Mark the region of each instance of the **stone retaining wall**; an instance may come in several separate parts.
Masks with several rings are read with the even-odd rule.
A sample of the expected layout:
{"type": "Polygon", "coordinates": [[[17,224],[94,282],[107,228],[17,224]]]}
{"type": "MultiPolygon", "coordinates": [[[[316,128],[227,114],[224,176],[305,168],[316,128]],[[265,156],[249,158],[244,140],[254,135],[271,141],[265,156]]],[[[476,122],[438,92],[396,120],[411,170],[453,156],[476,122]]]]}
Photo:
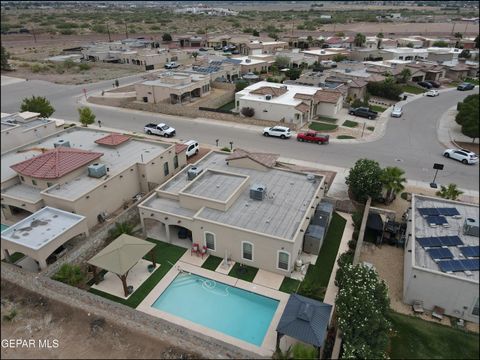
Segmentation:
{"type": "Polygon", "coordinates": [[[103,317],[108,322],[145,334],[161,341],[166,342],[190,352],[199,353],[206,358],[259,358],[259,356],[218,340],[168,322],[164,320],[141,312],[123,305],[95,295],[88,292],[53,280],[44,276],[26,272],[22,269],[10,264],[1,264],[1,275],[2,283],[7,282],[52,300],[57,301],[94,316],[103,317]]]}

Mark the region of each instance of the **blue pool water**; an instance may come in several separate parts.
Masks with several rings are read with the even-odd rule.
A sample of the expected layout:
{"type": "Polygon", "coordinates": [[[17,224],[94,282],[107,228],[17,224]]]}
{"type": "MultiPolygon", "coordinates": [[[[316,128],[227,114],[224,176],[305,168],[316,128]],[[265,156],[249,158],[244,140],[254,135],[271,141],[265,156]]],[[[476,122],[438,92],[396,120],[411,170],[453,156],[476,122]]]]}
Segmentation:
{"type": "Polygon", "coordinates": [[[2,224],[0,224],[1,228],[0,226],[0,232],[6,230],[9,226],[2,224]]]}
{"type": "Polygon", "coordinates": [[[180,273],[154,303],[152,307],[226,334],[258,346],[261,346],[267,330],[278,306],[279,301],[247,291],[196,275],[180,273]]]}

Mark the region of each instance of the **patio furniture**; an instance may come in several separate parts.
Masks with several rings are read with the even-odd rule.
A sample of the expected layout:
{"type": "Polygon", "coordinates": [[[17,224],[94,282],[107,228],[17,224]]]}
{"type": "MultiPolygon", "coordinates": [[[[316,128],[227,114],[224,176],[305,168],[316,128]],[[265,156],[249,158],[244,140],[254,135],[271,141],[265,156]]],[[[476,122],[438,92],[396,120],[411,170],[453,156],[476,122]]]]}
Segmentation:
{"type": "Polygon", "coordinates": [[[441,321],[443,318],[443,314],[444,316],[445,309],[442,308],[438,306],[435,306],[433,309],[432,313],[432,317],[437,319],[441,321]]]}
{"type": "Polygon", "coordinates": [[[424,313],[423,302],[424,301],[416,300],[412,305],[412,306],[414,313],[422,314],[424,313]]]}
{"type": "Polygon", "coordinates": [[[147,267],[149,273],[152,273],[154,271],[155,267],[153,264],[149,264],[147,267]]]}
{"type": "Polygon", "coordinates": [[[207,247],[205,245],[201,248],[200,253],[200,254],[203,260],[204,255],[208,254],[207,253],[207,247]]]}
{"type": "Polygon", "coordinates": [[[134,290],[134,288],[131,284],[130,286],[127,286],[127,292],[128,294],[132,294],[134,290]]]}
{"type": "Polygon", "coordinates": [[[198,254],[199,250],[199,246],[198,243],[193,243],[192,246],[191,251],[191,255],[196,254],[198,254]]]}

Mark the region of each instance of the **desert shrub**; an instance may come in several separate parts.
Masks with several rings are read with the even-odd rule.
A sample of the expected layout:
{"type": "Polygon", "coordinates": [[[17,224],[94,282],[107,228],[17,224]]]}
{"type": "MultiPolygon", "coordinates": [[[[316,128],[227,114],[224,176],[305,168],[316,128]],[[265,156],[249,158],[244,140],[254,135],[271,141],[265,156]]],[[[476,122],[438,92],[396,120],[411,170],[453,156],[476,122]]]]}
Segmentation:
{"type": "Polygon", "coordinates": [[[253,117],[255,113],[255,110],[253,108],[249,107],[243,107],[241,110],[241,114],[245,116],[246,117],[253,117]]]}

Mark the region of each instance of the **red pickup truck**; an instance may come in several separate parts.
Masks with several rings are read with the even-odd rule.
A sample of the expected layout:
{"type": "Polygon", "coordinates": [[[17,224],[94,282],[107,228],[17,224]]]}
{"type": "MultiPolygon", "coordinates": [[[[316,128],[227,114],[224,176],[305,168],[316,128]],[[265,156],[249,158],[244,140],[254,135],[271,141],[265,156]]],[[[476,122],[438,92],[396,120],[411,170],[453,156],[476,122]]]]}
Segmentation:
{"type": "Polygon", "coordinates": [[[298,133],[297,136],[297,140],[303,142],[311,142],[319,144],[328,144],[329,142],[329,135],[321,134],[317,132],[312,131],[308,131],[304,133],[298,133]]]}

